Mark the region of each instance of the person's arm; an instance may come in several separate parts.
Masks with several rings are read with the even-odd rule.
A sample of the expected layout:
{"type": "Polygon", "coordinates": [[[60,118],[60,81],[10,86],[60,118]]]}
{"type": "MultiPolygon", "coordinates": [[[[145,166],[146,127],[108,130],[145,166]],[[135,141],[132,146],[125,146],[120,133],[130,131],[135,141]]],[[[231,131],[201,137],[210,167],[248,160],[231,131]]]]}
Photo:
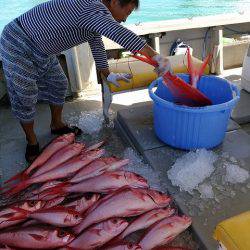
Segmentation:
{"type": "Polygon", "coordinates": [[[139,52],[140,52],[152,58],[153,57],[159,54],[160,53],[158,53],[151,47],[147,44],[146,43],[145,47],[142,48],[139,52]]]}
{"type": "MultiPolygon", "coordinates": [[[[167,71],[171,68],[170,65],[169,60],[161,56],[146,43],[146,42],[133,32],[129,30],[116,21],[114,19],[111,14],[105,6],[99,2],[94,3],[96,4],[91,5],[87,8],[85,10],[79,17],[78,26],[88,30],[89,31],[99,34],[101,40],[101,35],[105,36],[110,39],[114,41],[132,52],[135,51],[140,51],[151,57],[158,62],[159,66],[156,68],[156,72],[160,75],[167,71]]],[[[108,70],[104,70],[104,74],[108,74],[108,70]]],[[[103,47],[105,52],[104,45],[103,47]]]]}
{"type": "Polygon", "coordinates": [[[146,46],[146,41],[145,41],[130,30],[123,26],[114,19],[111,14],[109,10],[100,2],[96,2],[95,4],[91,4],[86,8],[82,12],[79,16],[77,26],[82,28],[94,33],[97,33],[108,38],[117,43],[126,49],[130,51],[139,51],[146,46]]]}
{"type": "Polygon", "coordinates": [[[116,73],[110,72],[109,68],[108,67],[107,56],[103,42],[100,34],[96,34],[96,35],[89,39],[88,41],[94,58],[96,65],[98,71],[110,82],[119,87],[119,83],[118,80],[123,80],[129,82],[132,77],[130,74],[122,73],[116,73]]]}
{"type": "Polygon", "coordinates": [[[106,77],[108,76],[110,72],[109,71],[107,59],[107,55],[105,49],[102,39],[101,35],[99,34],[94,35],[96,36],[91,37],[88,41],[89,44],[92,52],[93,57],[95,61],[97,70],[99,71],[106,77]]]}

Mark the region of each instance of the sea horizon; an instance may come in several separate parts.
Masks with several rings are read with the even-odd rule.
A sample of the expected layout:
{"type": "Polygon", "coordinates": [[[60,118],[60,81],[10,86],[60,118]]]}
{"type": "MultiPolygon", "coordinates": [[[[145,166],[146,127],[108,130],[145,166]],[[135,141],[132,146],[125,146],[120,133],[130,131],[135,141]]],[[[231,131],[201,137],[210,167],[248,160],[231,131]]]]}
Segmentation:
{"type": "MultiPolygon", "coordinates": [[[[204,1],[196,0],[174,0],[168,1],[164,0],[160,0],[152,2],[151,0],[141,0],[139,9],[135,11],[130,15],[125,24],[135,24],[144,22],[148,22],[168,20],[184,18],[190,18],[200,16],[208,16],[222,14],[244,13],[250,6],[250,0],[208,0],[204,1]]],[[[35,6],[46,1],[44,0],[0,0],[0,33],[5,25],[12,20],[30,9],[35,6]]]]}

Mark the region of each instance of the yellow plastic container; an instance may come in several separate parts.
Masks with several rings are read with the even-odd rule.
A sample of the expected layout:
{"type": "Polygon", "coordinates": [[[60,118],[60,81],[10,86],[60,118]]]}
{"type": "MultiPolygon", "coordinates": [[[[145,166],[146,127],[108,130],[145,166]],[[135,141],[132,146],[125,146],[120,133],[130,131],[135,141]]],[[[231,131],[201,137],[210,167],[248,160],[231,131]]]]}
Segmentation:
{"type": "Polygon", "coordinates": [[[214,238],[225,246],[227,250],[250,250],[250,211],[249,211],[233,217],[225,220],[218,224],[215,230],[214,234],[214,238]]]}
{"type": "MultiPolygon", "coordinates": [[[[129,73],[133,75],[133,77],[130,83],[123,81],[119,81],[120,87],[116,87],[112,84],[109,85],[111,92],[118,92],[124,90],[138,88],[147,86],[158,77],[154,71],[154,67],[150,65],[140,61],[134,58],[130,57],[131,58],[126,58],[115,60],[110,60],[109,65],[110,71],[116,73],[129,73]]],[[[174,73],[187,73],[187,57],[184,55],[178,55],[174,56],[169,56],[168,58],[170,61],[174,73]]],[[[192,60],[195,67],[201,67],[202,61],[192,56],[192,60]]],[[[209,66],[207,66],[204,73],[207,74],[209,73],[209,66]]]]}

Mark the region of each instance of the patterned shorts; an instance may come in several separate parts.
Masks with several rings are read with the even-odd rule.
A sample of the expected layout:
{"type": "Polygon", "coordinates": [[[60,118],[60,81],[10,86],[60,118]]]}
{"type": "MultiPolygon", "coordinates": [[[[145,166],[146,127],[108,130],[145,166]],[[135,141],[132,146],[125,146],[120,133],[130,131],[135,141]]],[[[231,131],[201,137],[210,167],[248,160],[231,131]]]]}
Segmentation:
{"type": "Polygon", "coordinates": [[[38,100],[46,101],[50,104],[59,105],[63,105],[64,103],[68,85],[68,80],[56,56],[55,55],[49,56],[43,53],[25,33],[16,20],[14,20],[5,27],[2,33],[0,41],[0,52],[2,60],[3,68],[7,84],[7,88],[13,113],[21,122],[29,122],[34,120],[35,112],[35,105],[38,100]]]}

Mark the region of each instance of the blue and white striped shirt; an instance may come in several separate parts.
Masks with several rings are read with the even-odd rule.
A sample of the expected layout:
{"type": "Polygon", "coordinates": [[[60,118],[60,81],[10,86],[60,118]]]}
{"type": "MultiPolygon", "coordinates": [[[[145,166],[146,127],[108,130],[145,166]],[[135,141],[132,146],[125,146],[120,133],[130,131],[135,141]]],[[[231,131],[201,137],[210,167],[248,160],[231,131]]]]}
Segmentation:
{"type": "Polygon", "coordinates": [[[51,0],[35,7],[22,15],[18,18],[24,30],[37,45],[40,50],[46,54],[50,55],[54,54],[58,54],[63,51],[85,42],[89,43],[94,58],[98,69],[103,69],[108,68],[107,57],[101,37],[102,35],[114,41],[130,51],[140,50],[145,46],[146,42],[134,33],[123,26],[114,19],[111,13],[101,0],[51,0]]]}

